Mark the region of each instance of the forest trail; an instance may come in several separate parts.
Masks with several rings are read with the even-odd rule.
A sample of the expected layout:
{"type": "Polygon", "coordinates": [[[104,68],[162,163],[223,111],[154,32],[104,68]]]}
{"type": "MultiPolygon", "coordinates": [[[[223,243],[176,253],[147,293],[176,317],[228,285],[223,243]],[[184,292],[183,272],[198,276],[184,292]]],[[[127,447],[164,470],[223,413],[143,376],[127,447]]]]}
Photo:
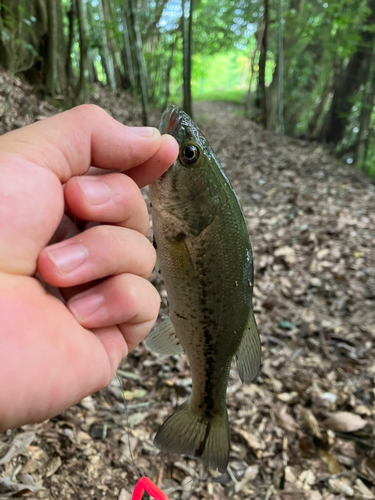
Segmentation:
{"type": "MultiPolygon", "coordinates": [[[[240,106],[222,102],[195,103],[196,119],[219,158],[238,195],[248,226],[254,251],[255,273],[255,310],[263,345],[262,369],[253,384],[241,384],[236,371],[232,370],[228,393],[228,404],[231,435],[231,471],[217,480],[196,460],[160,454],[152,445],[152,435],[175,405],[184,401],[191,391],[191,381],[186,358],[162,358],[139,346],[122,364],[120,372],[129,402],[130,442],[137,466],[167,492],[177,488],[170,498],[193,499],[274,499],[339,500],[345,492],[356,498],[374,498],[375,472],[375,423],[372,412],[375,408],[375,212],[375,186],[363,173],[332,159],[321,146],[268,132],[243,117],[240,106]],[[182,482],[192,479],[194,484],[183,487],[182,482]]],[[[115,379],[110,387],[92,396],[55,418],[41,424],[26,426],[15,434],[29,443],[32,434],[32,446],[15,448],[13,456],[0,471],[0,492],[16,490],[19,483],[30,485],[34,498],[93,499],[99,498],[128,500],[138,475],[130,460],[121,391],[115,379]],[[18,466],[17,480],[10,479],[18,466]]],[[[53,113],[52,107],[22,95],[22,85],[6,92],[7,102],[16,94],[5,122],[8,130],[53,113]]],[[[128,97],[111,96],[99,91],[92,101],[102,104],[113,116],[130,125],[139,124],[139,105],[132,105],[128,97]]],[[[5,455],[15,435],[8,433],[0,438],[0,455],[5,455]]],[[[160,276],[155,274],[151,277],[161,292],[165,311],[166,299],[160,276]]],[[[153,116],[155,124],[161,115],[155,112],[153,116]]]]}

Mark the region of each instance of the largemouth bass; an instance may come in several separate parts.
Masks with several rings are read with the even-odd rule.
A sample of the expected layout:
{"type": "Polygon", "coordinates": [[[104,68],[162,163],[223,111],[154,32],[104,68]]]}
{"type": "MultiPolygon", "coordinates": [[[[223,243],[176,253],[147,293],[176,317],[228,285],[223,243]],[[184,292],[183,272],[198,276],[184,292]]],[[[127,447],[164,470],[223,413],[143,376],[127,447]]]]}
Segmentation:
{"type": "Polygon", "coordinates": [[[226,404],[226,392],[231,362],[235,356],[241,381],[251,381],[256,375],[260,366],[261,346],[252,307],[253,283],[254,277],[252,251],[248,233],[238,200],[215,155],[207,141],[189,116],[172,105],[163,114],[159,128],[162,133],[167,133],[175,137],[180,147],[178,159],[150,188],[154,237],[161,272],[166,286],[170,315],[148,335],[146,344],[160,354],[171,355],[185,351],[191,367],[192,379],[192,392],[190,398],[167,419],[156,434],[155,445],[162,450],[199,458],[211,468],[225,472],[229,457],[229,434],[226,404]]]}

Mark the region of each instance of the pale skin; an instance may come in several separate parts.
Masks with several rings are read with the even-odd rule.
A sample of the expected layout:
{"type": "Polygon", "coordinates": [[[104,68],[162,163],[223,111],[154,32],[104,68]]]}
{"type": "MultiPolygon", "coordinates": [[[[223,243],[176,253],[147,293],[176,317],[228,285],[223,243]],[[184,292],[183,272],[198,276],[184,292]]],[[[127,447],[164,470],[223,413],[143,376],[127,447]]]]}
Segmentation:
{"type": "Polygon", "coordinates": [[[155,180],[172,164],[178,153],[178,145],[171,136],[161,136],[156,129],[132,128],[120,124],[98,107],[84,105],[0,137],[0,431],[28,423],[39,422],[58,414],[87,396],[109,384],[120,362],[149,332],[157,317],[160,301],[158,293],[147,280],[155,263],[155,252],[147,237],[149,221],[146,206],[139,189],[155,180]],[[104,173],[109,169],[127,172],[104,173]],[[93,175],[91,167],[100,168],[93,175]]]}

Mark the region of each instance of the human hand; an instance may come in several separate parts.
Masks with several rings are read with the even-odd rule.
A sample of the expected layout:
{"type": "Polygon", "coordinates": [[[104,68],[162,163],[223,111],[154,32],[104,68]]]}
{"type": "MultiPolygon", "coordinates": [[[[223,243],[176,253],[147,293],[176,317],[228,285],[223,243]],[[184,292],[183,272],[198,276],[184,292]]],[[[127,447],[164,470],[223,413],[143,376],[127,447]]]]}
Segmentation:
{"type": "Polygon", "coordinates": [[[88,395],[106,386],[111,381],[120,362],[146,335],[156,320],[160,303],[159,295],[147,279],[155,263],[154,249],[145,236],[148,230],[148,213],[139,188],[152,182],[172,164],[178,153],[178,145],[171,136],[161,136],[156,129],[130,128],[118,123],[98,107],[84,105],[0,137],[0,430],[46,419],[59,413],[88,395]],[[72,218],[85,221],[102,223],[77,234],[72,218]],[[102,169],[126,170],[126,174],[118,173],[85,176],[90,166],[102,169]],[[55,297],[52,287],[59,288],[67,303],[55,297]],[[47,283],[47,290],[37,276],[47,283]]]}

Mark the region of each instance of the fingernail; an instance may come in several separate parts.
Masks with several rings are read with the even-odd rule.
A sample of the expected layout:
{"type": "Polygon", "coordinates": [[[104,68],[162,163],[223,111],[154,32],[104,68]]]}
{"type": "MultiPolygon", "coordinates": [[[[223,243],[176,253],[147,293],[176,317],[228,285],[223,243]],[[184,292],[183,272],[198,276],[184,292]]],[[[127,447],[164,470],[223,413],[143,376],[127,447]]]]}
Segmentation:
{"type": "Polygon", "coordinates": [[[75,297],[69,301],[67,305],[71,311],[75,315],[78,320],[82,321],[86,319],[99,309],[103,305],[104,299],[102,295],[95,293],[90,293],[85,292],[85,294],[75,297]]]}
{"type": "Polygon", "coordinates": [[[85,195],[88,202],[93,205],[100,205],[106,203],[111,199],[113,192],[105,182],[96,178],[84,177],[78,177],[77,180],[79,184],[85,195]]]}
{"type": "Polygon", "coordinates": [[[87,250],[83,245],[79,244],[72,244],[66,245],[61,247],[57,245],[55,248],[50,248],[46,250],[50,258],[61,273],[65,274],[70,272],[76,269],[83,264],[87,257],[87,250]]]}
{"type": "Polygon", "coordinates": [[[129,129],[132,133],[137,135],[147,137],[151,137],[155,132],[159,132],[158,131],[156,128],[152,127],[129,127],[129,129]]]}

